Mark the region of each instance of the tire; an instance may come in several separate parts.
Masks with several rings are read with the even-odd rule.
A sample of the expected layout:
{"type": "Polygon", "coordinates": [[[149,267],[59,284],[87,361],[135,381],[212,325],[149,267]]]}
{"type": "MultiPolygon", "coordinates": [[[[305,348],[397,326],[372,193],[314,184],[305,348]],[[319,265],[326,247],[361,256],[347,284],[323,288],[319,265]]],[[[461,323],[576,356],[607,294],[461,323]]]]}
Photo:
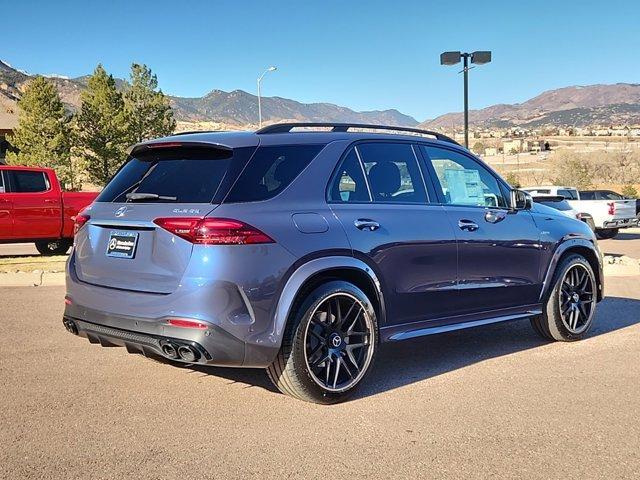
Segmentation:
{"type": "Polygon", "coordinates": [[[599,239],[610,239],[616,237],[619,232],[619,229],[615,228],[607,228],[605,229],[596,229],[596,237],[599,239]]]}
{"type": "Polygon", "coordinates": [[[47,256],[58,255],[64,255],[69,249],[72,244],[72,241],[68,239],[59,239],[57,240],[48,241],[46,240],[40,241],[36,241],[35,244],[36,248],[40,254],[47,256]]]}
{"type": "Polygon", "coordinates": [[[293,314],[286,327],[281,348],[275,360],[266,370],[273,383],[281,392],[304,401],[323,404],[332,404],[346,400],[355,392],[371,369],[378,345],[378,328],[375,310],[370,300],[363,291],[351,283],[335,280],[323,284],[303,295],[292,307],[293,314]]]}
{"type": "Polygon", "coordinates": [[[583,256],[576,254],[571,254],[560,261],[553,278],[552,288],[547,297],[542,315],[532,318],[531,323],[535,331],[546,339],[556,341],[575,341],[584,338],[592,327],[594,318],[597,297],[595,276],[590,264],[583,256]]]}

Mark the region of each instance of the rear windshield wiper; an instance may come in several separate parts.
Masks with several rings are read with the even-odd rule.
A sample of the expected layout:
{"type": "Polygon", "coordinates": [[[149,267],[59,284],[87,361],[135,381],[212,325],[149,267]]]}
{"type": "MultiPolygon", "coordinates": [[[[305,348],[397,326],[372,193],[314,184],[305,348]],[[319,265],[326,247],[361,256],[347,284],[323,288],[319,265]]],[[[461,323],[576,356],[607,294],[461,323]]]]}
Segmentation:
{"type": "Polygon", "coordinates": [[[171,201],[176,201],[178,197],[172,196],[165,196],[152,193],[141,193],[136,192],[134,193],[126,193],[126,199],[133,202],[138,201],[152,200],[171,201]]]}

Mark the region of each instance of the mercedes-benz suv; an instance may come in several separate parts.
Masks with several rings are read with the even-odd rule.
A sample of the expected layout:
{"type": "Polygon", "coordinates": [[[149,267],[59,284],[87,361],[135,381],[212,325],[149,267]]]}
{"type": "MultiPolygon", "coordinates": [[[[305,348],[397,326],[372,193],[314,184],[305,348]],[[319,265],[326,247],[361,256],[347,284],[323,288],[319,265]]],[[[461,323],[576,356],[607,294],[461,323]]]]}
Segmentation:
{"type": "Polygon", "coordinates": [[[283,392],[307,401],[331,404],[351,395],[370,370],[380,344],[497,322],[530,318],[537,333],[550,340],[571,341],[585,337],[593,322],[596,303],[604,296],[601,257],[594,235],[587,225],[545,206],[533,204],[527,193],[512,189],[496,172],[454,141],[438,133],[398,127],[342,124],[276,124],[254,132],[213,132],[180,134],[135,145],[127,160],[92,205],[76,218],[75,244],[68,261],[64,325],[71,332],[106,346],[125,346],[127,350],[190,364],[266,368],[273,383],[283,392]]]}

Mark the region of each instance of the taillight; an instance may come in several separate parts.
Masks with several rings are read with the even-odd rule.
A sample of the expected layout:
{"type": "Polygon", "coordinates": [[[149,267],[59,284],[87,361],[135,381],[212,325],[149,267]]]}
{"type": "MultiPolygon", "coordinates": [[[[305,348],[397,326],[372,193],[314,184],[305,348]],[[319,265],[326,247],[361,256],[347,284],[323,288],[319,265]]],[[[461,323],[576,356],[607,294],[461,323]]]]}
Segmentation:
{"type": "Polygon", "coordinates": [[[178,217],[177,217],[155,218],[154,223],[166,230],[194,244],[217,245],[254,244],[274,243],[273,239],[256,228],[236,220],[221,218],[178,217]]]}
{"type": "Polygon", "coordinates": [[[84,214],[79,214],[75,216],[74,221],[74,237],[82,227],[89,221],[90,217],[90,215],[84,214]]]}
{"type": "Polygon", "coordinates": [[[615,215],[615,210],[616,205],[615,202],[609,202],[608,204],[607,202],[608,208],[608,214],[611,215],[615,215]]]}
{"type": "Polygon", "coordinates": [[[172,326],[176,327],[185,328],[201,329],[203,330],[208,328],[208,325],[206,323],[185,319],[169,319],[167,323],[172,326]]]}

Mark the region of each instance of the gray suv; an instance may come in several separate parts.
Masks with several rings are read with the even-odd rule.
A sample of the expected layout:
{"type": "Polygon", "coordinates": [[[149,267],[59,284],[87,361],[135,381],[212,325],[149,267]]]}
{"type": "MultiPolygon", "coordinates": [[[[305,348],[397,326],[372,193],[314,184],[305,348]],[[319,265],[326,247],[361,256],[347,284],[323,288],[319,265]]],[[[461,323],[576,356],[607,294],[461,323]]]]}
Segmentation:
{"type": "Polygon", "coordinates": [[[254,132],[186,133],[139,144],[93,204],[77,217],[74,248],[68,260],[64,323],[68,331],[105,346],[124,346],[129,351],[191,364],[266,368],[272,381],[283,392],[307,401],[332,404],[352,394],[370,370],[380,344],[491,323],[529,318],[537,332],[547,339],[567,341],[583,338],[593,323],[595,307],[603,294],[602,260],[592,231],[583,223],[542,205],[533,204],[527,194],[513,189],[489,167],[451,139],[434,132],[383,126],[314,123],[273,125],[254,132]]]}

